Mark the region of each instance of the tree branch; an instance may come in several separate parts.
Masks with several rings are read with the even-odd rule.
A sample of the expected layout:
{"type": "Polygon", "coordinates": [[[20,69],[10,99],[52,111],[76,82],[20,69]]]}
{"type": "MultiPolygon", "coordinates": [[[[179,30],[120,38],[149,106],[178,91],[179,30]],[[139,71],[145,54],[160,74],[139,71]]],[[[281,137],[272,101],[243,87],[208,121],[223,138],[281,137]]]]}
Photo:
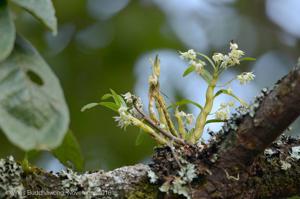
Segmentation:
{"type": "MultiPolygon", "coordinates": [[[[203,150],[180,157],[197,166],[198,176],[189,187],[192,198],[279,198],[300,194],[300,159],[299,154],[295,154],[296,147],[300,141],[282,136],[278,142],[276,138],[300,115],[300,67],[294,69],[286,76],[282,78],[270,92],[264,92],[251,107],[251,111],[240,116],[235,115],[224,125],[222,134],[218,134],[218,139],[212,142],[203,150]]],[[[150,184],[147,174],[150,170],[149,166],[139,164],[134,166],[124,167],[108,172],[101,171],[93,173],[77,174],[70,170],[56,174],[46,172],[34,167],[26,172],[11,158],[0,160],[0,198],[20,198],[26,194],[26,198],[43,198],[47,197],[52,198],[59,198],[63,196],[69,198],[91,198],[95,193],[97,198],[159,198],[163,195],[157,190],[161,184],[160,180],[156,186],[150,184]]],[[[161,162],[157,161],[151,165],[151,170],[157,168],[170,175],[175,172],[178,166],[170,151],[161,162]]],[[[177,149],[176,154],[180,155],[186,149],[182,147],[177,149]]],[[[178,196],[165,195],[164,198],[178,198],[178,196]]],[[[188,144],[185,148],[192,148],[188,144]]]]}
{"type": "Polygon", "coordinates": [[[277,82],[272,91],[269,92],[265,91],[260,95],[252,106],[250,112],[235,118],[227,123],[227,127],[225,131],[225,135],[222,141],[218,145],[218,160],[215,164],[212,170],[213,175],[207,177],[206,183],[193,193],[198,197],[201,198],[209,197],[214,192],[223,196],[224,197],[233,194],[231,184],[227,184],[226,173],[224,175],[224,171],[231,173],[231,175],[236,176],[237,174],[246,173],[258,155],[263,153],[263,152],[277,137],[283,133],[300,114],[300,67],[296,67],[287,75],[277,82]],[[217,191],[215,187],[219,188],[217,191]]]}
{"type": "MultiPolygon", "coordinates": [[[[268,147],[277,137],[283,133],[300,114],[300,67],[298,67],[293,69],[290,73],[277,82],[272,91],[267,96],[265,92],[261,94],[266,96],[262,99],[258,99],[256,103],[261,103],[252,118],[251,113],[243,118],[242,122],[240,123],[236,132],[232,131],[229,134],[221,145],[219,154],[222,158],[219,164],[225,164],[231,167],[236,166],[245,167],[249,166],[257,155],[262,153],[266,147],[268,147]]],[[[252,108],[255,108],[256,104],[254,104],[252,108]]]]}
{"type": "Polygon", "coordinates": [[[19,164],[14,161],[12,157],[0,160],[0,198],[81,198],[90,198],[94,197],[99,198],[143,198],[157,198],[158,190],[157,186],[151,185],[148,180],[147,173],[150,169],[147,165],[140,164],[119,168],[108,172],[100,171],[93,173],[78,174],[69,169],[55,174],[51,172],[49,173],[37,168],[31,168],[30,171],[24,171],[19,164]]]}

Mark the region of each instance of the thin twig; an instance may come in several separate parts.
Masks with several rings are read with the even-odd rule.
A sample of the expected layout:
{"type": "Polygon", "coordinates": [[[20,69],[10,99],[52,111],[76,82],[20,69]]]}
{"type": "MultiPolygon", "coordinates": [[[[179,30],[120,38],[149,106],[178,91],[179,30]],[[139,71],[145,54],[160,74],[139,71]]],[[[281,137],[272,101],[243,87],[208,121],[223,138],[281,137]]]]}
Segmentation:
{"type": "Polygon", "coordinates": [[[137,107],[135,103],[133,103],[134,105],[134,107],[142,117],[142,119],[144,119],[149,125],[162,134],[168,138],[172,141],[176,142],[178,144],[183,145],[187,145],[187,143],[182,139],[180,139],[174,136],[170,133],[160,128],[148,117],[137,107]]]}

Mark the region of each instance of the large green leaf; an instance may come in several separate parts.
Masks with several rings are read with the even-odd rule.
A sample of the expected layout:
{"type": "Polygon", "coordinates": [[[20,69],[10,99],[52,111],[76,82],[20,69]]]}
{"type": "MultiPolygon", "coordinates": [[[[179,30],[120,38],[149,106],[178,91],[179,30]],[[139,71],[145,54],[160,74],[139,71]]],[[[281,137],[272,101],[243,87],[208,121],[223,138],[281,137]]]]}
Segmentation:
{"type": "Polygon", "coordinates": [[[10,11],[9,10],[5,3],[5,1],[1,1],[3,2],[0,2],[0,62],[6,58],[11,52],[13,48],[14,44],[15,36],[15,28],[10,11]]]}
{"type": "Polygon", "coordinates": [[[51,0],[11,0],[12,2],[28,11],[29,12],[38,19],[47,27],[52,31],[55,36],[57,32],[57,20],[55,14],[55,10],[51,0]]]}
{"type": "Polygon", "coordinates": [[[10,141],[19,147],[24,150],[41,149],[51,149],[57,147],[62,141],[69,125],[69,113],[59,81],[47,64],[31,45],[22,38],[17,37],[14,49],[10,56],[4,61],[0,63],[0,126],[10,141]]]}
{"type": "Polygon", "coordinates": [[[69,130],[65,136],[65,137],[61,145],[52,151],[53,155],[62,163],[66,166],[69,167],[73,167],[79,171],[82,171],[84,166],[84,159],[81,150],[80,146],[76,138],[72,132],[72,131],[69,130]]]}

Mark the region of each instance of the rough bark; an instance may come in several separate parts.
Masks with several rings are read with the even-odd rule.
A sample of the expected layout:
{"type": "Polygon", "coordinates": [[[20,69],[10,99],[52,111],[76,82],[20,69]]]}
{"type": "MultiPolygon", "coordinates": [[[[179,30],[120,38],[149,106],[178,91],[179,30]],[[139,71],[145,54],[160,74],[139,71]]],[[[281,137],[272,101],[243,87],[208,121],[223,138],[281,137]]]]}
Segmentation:
{"type": "Polygon", "coordinates": [[[227,135],[219,145],[220,149],[218,153],[219,158],[212,171],[214,175],[208,176],[206,184],[194,192],[197,198],[208,198],[213,192],[217,192],[225,197],[230,197],[233,193],[233,187],[230,187],[231,185],[226,186],[226,178],[224,178],[224,170],[231,173],[231,175],[236,175],[247,171],[257,156],[263,152],[276,138],[284,132],[289,126],[300,114],[300,68],[296,67],[287,75],[280,80],[279,80],[271,91],[263,91],[252,106],[252,110],[242,118],[238,118],[239,122],[232,121],[233,125],[237,125],[238,129],[230,129],[227,135]]]}
{"type": "Polygon", "coordinates": [[[108,172],[87,173],[79,175],[70,170],[58,174],[48,173],[36,168],[24,172],[22,168],[11,159],[0,160],[0,197],[9,196],[9,190],[19,190],[14,196],[19,197],[27,193],[27,198],[37,198],[31,193],[40,194],[45,193],[40,197],[45,199],[45,195],[51,198],[57,197],[78,198],[92,198],[94,193],[96,198],[178,198],[182,197],[171,193],[167,194],[158,191],[163,182],[175,180],[178,171],[185,165],[181,165],[181,159],[196,166],[197,176],[192,182],[187,185],[189,196],[193,198],[279,198],[300,194],[300,160],[297,147],[300,142],[298,139],[294,139],[283,136],[277,139],[300,114],[300,67],[294,69],[277,83],[271,91],[264,90],[251,107],[250,111],[233,116],[224,126],[220,132],[212,136],[212,140],[201,149],[195,146],[172,149],[168,148],[157,149],[153,158],[153,162],[150,166],[139,164],[134,166],[124,167],[108,172]],[[157,174],[158,181],[151,185],[147,175],[151,168],[157,174]]]}

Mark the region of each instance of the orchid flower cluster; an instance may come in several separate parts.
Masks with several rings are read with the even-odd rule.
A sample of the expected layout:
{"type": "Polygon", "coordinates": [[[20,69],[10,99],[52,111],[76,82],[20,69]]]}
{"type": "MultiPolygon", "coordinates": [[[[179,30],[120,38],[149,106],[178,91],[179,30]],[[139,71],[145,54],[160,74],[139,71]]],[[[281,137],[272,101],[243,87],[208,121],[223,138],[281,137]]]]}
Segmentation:
{"type": "Polygon", "coordinates": [[[224,71],[231,67],[239,65],[243,61],[251,61],[256,59],[248,57],[243,57],[245,53],[239,49],[236,43],[230,42],[230,50],[228,54],[214,53],[211,58],[201,53],[197,52],[192,49],[185,52],[180,52],[180,57],[189,63],[189,68],[188,66],[183,75],[186,76],[193,72],[197,73],[201,77],[205,80],[207,84],[205,104],[201,105],[193,100],[185,99],[168,105],[161,93],[159,80],[160,74],[160,61],[158,56],[151,62],[152,66],[152,73],[149,77],[149,89],[148,93],[149,103],[146,112],[140,98],[128,92],[122,95],[117,94],[115,91],[111,90],[111,93],[106,94],[102,97],[102,101],[98,103],[91,103],[83,107],[82,111],[98,105],[104,106],[118,113],[114,118],[120,128],[126,129],[126,127],[131,125],[139,128],[150,135],[161,145],[173,145],[196,144],[201,138],[206,125],[213,122],[224,122],[229,119],[230,109],[235,107],[234,100],[227,103],[222,103],[215,113],[212,113],[215,99],[221,95],[228,95],[247,109],[248,105],[244,101],[235,95],[230,87],[231,83],[236,79],[242,86],[253,80],[255,76],[252,72],[244,72],[222,85],[217,85],[219,78],[224,71]],[[196,118],[192,114],[181,111],[181,105],[192,104],[199,108],[199,113],[196,118]],[[207,119],[213,114],[214,119],[207,119]],[[104,101],[110,98],[114,101],[104,101]]]}

